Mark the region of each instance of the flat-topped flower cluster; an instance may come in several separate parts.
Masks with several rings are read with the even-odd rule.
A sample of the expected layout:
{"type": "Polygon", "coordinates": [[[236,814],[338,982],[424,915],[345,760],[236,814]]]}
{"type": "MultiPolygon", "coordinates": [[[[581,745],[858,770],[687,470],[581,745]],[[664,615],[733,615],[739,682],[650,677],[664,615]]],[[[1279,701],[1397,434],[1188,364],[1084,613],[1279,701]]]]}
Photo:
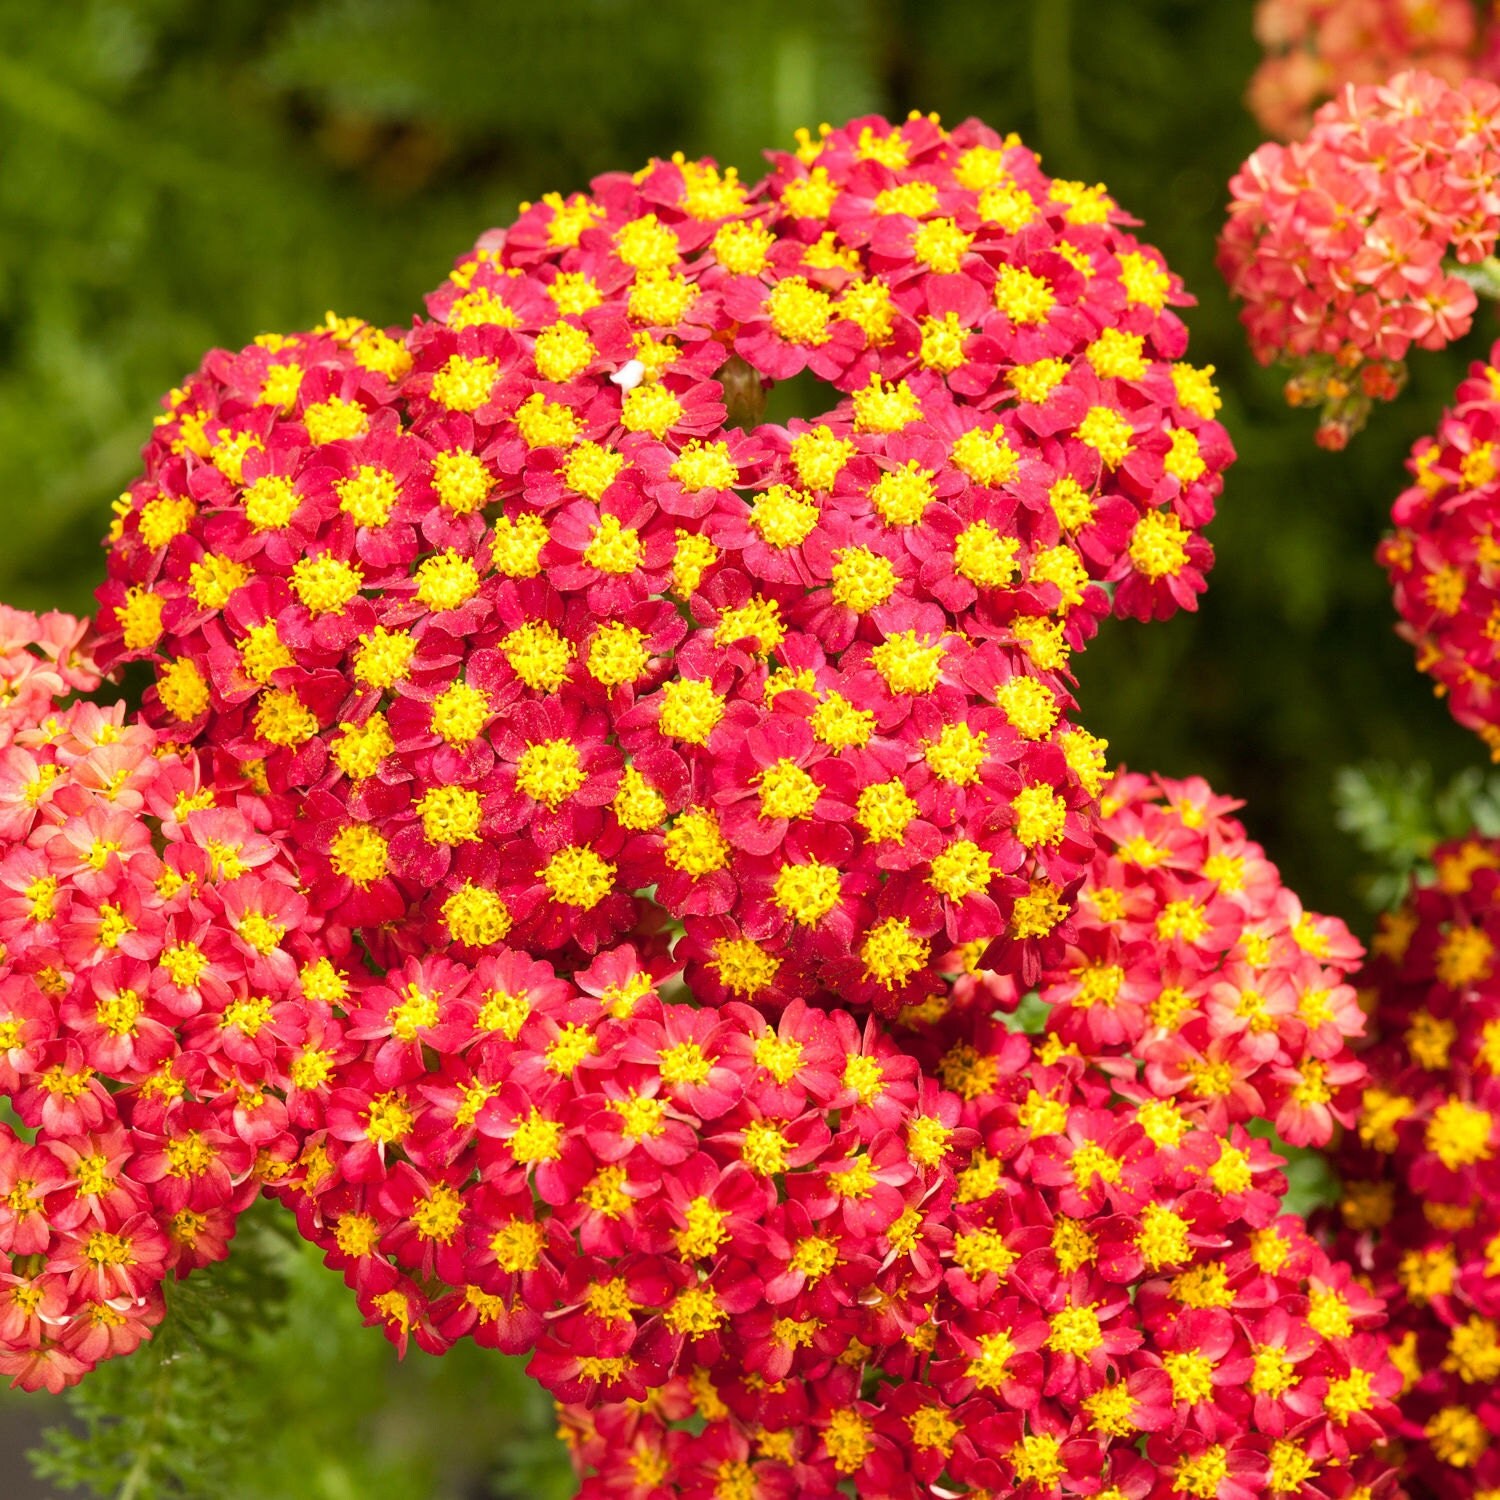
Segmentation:
{"type": "Polygon", "coordinates": [[[1079,943],[1041,982],[1055,1008],[1045,1037],[1012,1032],[998,1016],[1018,998],[1013,979],[982,971],[938,988],[891,1024],[793,1000],[781,1010],[688,1004],[666,947],[609,949],[569,981],[544,962],[504,949],[471,965],[433,956],[351,983],[327,1088],[307,1097],[323,1122],[272,1186],[391,1338],[439,1352],[460,1336],[532,1358],[528,1368],[560,1401],[592,1494],[834,1495],[850,1477],[888,1496],[1026,1491],[1235,1495],[1272,1491],[1353,1494],[1385,1469],[1364,1451],[1380,1434],[1400,1378],[1375,1330],[1381,1306],[1282,1212],[1283,1162],[1245,1123],[1273,1112],[1287,1138],[1323,1144],[1354,1115],[1363,1071],[1347,1051],[1364,1020],[1340,968],[1360,955],[1342,924],[1306,914],[1206,785],[1122,777],[1105,790],[1101,849],[1085,880],[1079,943]]]}
{"type": "Polygon", "coordinates": [[[177,394],[146,453],[147,472],[122,502],[101,614],[104,660],[152,659],[151,721],[299,796],[292,837],[316,903],[336,921],[373,932],[381,961],[445,941],[472,958],[499,939],[572,969],[664,912],[685,924],[695,995],[824,993],[889,1013],[933,983],[939,948],[986,937],[1032,970],[1051,945],[1089,851],[1089,808],[1102,776],[1102,745],[1074,722],[1067,663],[1105,613],[1163,615],[1195,599],[1210,552],[1200,536],[1230,454],[1209,373],[1184,363],[1179,286],[1100,189],[1050,181],[1014,139],[916,121],[861,121],[781,157],[756,191],[704,164],[673,161],[599,180],[590,196],[546,198],[464,258],[411,331],[399,338],[352,323],[211,358],[177,394]],[[743,430],[725,423],[737,395],[806,370],[835,386],[823,417],[743,430]]]}
{"type": "Polygon", "coordinates": [[[1258,0],[1254,21],[1255,36],[1267,53],[1248,86],[1246,102],[1267,134],[1285,139],[1299,138],[1309,131],[1316,106],[1348,85],[1380,84],[1402,70],[1415,67],[1455,84],[1468,77],[1494,78],[1500,67],[1500,32],[1486,6],[1476,0],[1258,0]]]}
{"type": "Polygon", "coordinates": [[[298,968],[319,927],[286,855],[266,832],[273,819],[257,797],[201,783],[195,757],[177,755],[149,726],[127,720],[125,706],[61,701],[71,689],[97,688],[100,678],[79,648],[83,622],[6,610],[0,616],[10,646],[0,660],[0,971],[0,1088],[14,1113],[0,1133],[0,1369],[25,1386],[62,1387],[104,1358],[132,1350],[163,1316],[161,1281],[223,1256],[238,1213],[259,1193],[258,1157],[294,1155],[295,1093],[320,1022],[298,968]]]}
{"type": "Polygon", "coordinates": [[[150,1333],[163,1279],[226,1253],[236,1214],[262,1187],[284,1201],[390,1339],[438,1353],[462,1337],[518,1354],[560,1403],[587,1494],[751,1500],[866,1490],[873,1495],[1366,1496],[1387,1481],[1378,1447],[1401,1376],[1378,1335],[1382,1306],[1282,1211],[1283,1161],[1247,1125],[1271,1116],[1285,1141],[1322,1145],[1355,1116],[1363,1017],[1344,978],[1360,952],[1340,923],[1308,914],[1205,784],[1106,776],[1103,742],[1079,725],[1069,662],[1107,615],[1159,618],[1194,604],[1212,555],[1202,536],[1231,453],[1210,371],[1186,363],[1179,284],[1100,187],[1049,179],[1016,138],[918,116],[805,134],[758,185],[680,157],[541,200],[465,255],[408,331],[344,320],[211,356],[170,398],[114,523],[93,648],[105,667],[150,663],[142,715],[26,698],[0,770],[0,1069],[20,1122],[0,1154],[0,1360],[24,1385],[62,1385],[150,1333]],[[762,421],[772,386],[805,375],[831,386],[818,416],[762,421]],[[1033,988],[1050,1016],[1037,1037],[1012,1029],[1033,988]]]}
{"type": "Polygon", "coordinates": [[[1379,1036],[1363,1057],[1370,1074],[1357,1129],[1346,1135],[1339,1162],[1345,1181],[1338,1249],[1392,1310],[1386,1336],[1403,1377],[1398,1434],[1409,1452],[1403,1468],[1422,1492],[1453,1500],[1493,1494],[1500,1484],[1500,1157],[1500,985],[1495,958],[1500,941],[1500,843],[1474,835],[1437,848],[1432,877],[1414,883],[1403,906],[1384,920],[1363,982],[1373,991],[1379,1036]]]}
{"type": "Polygon", "coordinates": [[[1476,362],[1457,390],[1454,406],[1444,411],[1436,433],[1417,440],[1407,465],[1413,480],[1392,505],[1393,532],[1381,542],[1377,556],[1389,576],[1401,634],[1415,645],[1417,667],[1431,676],[1457,722],[1480,735],[1494,758],[1500,759],[1500,699],[1496,692],[1500,667],[1500,595],[1494,567],[1500,556],[1494,533],[1500,514],[1500,345],[1495,346],[1489,362],[1476,362]]]}
{"type": "Polygon", "coordinates": [[[1364,425],[1373,401],[1393,399],[1403,385],[1409,348],[1439,349],[1469,331],[1478,298],[1469,280],[1458,272],[1493,255],[1500,224],[1495,187],[1500,167],[1500,85],[1470,77],[1453,85],[1430,73],[1407,71],[1379,84],[1350,85],[1318,110],[1305,140],[1259,146],[1231,181],[1229,214],[1219,245],[1219,265],[1242,310],[1254,354],[1264,365],[1280,358],[1291,364],[1287,400],[1321,407],[1320,445],[1339,449],[1364,425]]]}

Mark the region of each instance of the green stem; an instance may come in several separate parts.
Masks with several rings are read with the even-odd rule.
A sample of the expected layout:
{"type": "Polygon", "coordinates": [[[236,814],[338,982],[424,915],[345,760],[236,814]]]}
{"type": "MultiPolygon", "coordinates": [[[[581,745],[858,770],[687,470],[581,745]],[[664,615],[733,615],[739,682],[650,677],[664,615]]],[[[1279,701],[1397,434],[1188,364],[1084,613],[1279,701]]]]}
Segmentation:
{"type": "Polygon", "coordinates": [[[157,1434],[164,1420],[172,1383],[169,1367],[171,1355],[166,1353],[160,1358],[154,1387],[152,1408],[146,1422],[141,1443],[134,1462],[116,1495],[115,1500],[137,1500],[150,1476],[154,1460],[161,1447],[157,1434]]]}

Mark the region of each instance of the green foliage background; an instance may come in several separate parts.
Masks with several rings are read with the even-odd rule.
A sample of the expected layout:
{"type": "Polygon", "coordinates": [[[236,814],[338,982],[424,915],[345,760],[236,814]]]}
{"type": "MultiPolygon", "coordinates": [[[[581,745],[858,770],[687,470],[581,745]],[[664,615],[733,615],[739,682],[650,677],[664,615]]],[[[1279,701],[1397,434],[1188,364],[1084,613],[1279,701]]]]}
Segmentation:
{"type": "MultiPolygon", "coordinates": [[[[130,479],[159,397],[214,344],[237,346],[263,330],[311,326],[330,307],[382,322],[405,322],[460,249],[527,199],[675,149],[720,157],[753,178],[761,146],[789,144],[794,126],[917,108],[1019,130],[1057,175],[1106,182],[1201,300],[1189,316],[1194,360],[1215,364],[1239,455],[1212,536],[1220,557],[1200,613],[1157,626],[1109,625],[1080,663],[1086,721],[1132,766],[1207,778],[1248,802],[1246,821],[1308,903],[1358,921],[1361,862],[1406,862],[1463,808],[1430,815],[1426,762],[1440,781],[1484,758],[1413,671],[1371,556],[1408,449],[1496,330],[1482,326],[1461,349],[1419,357],[1408,393],[1338,457],[1314,449],[1311,417],[1282,406],[1279,375],[1254,366],[1211,260],[1231,172],[1260,138],[1240,99],[1256,59],[1249,0],[831,0],[812,8],[753,0],[712,8],[686,0],[314,0],[288,8],[247,0],[76,0],[55,6],[0,0],[0,598],[27,606],[88,609],[110,500],[130,479]],[[1370,853],[1337,826],[1334,791],[1340,767],[1374,757],[1390,769],[1342,779],[1343,819],[1370,853]]],[[[98,1375],[98,1412],[129,1414],[112,1439],[53,1447],[49,1472],[110,1493],[444,1500],[469,1495],[566,1493],[544,1408],[504,1361],[413,1356],[400,1371],[334,1281],[258,1219],[237,1268],[183,1288],[178,1340],[98,1375]],[[261,1307],[264,1323],[247,1343],[226,1333],[225,1306],[261,1307]]],[[[0,1492],[20,1497],[22,1460],[0,1456],[0,1492]]],[[[23,1412],[54,1418],[62,1408],[36,1397],[23,1412]]]]}

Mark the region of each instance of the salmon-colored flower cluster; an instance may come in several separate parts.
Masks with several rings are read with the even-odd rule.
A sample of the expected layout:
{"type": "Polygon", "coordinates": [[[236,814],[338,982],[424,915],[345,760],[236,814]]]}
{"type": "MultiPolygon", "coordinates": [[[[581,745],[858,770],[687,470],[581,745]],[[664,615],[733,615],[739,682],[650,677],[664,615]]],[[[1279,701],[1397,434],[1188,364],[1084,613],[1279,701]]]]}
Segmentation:
{"type": "Polygon", "coordinates": [[[1371,1072],[1357,1129],[1347,1135],[1341,1155],[1343,1232],[1336,1247],[1392,1309],[1387,1337],[1404,1378],[1397,1431],[1408,1451],[1401,1470],[1414,1481],[1414,1492],[1449,1500],[1494,1495],[1500,1488],[1500,1045],[1500,841],[1475,836],[1441,846],[1434,854],[1435,876],[1415,885],[1401,909],[1383,920],[1363,982],[1371,988],[1378,1041],[1363,1057],[1371,1072]]]}
{"type": "Polygon", "coordinates": [[[1349,84],[1379,84],[1404,69],[1418,68],[1456,85],[1469,76],[1495,78],[1495,51],[1500,35],[1476,0],[1258,0],[1254,21],[1255,35],[1267,54],[1248,85],[1247,103],[1266,133],[1284,139],[1300,138],[1311,128],[1313,108],[1349,84]]]}
{"type": "Polygon", "coordinates": [[[0,604],[0,751],[4,751],[19,730],[34,726],[73,695],[91,692],[99,686],[101,676],[92,658],[92,642],[88,640],[89,622],[55,611],[40,616],[0,604]]]}
{"type": "Polygon", "coordinates": [[[1500,760],[1500,650],[1500,580],[1495,572],[1500,552],[1494,533],[1500,518],[1500,346],[1494,346],[1488,363],[1476,362],[1456,393],[1455,405],[1443,412],[1436,434],[1417,440],[1407,465],[1414,482],[1392,504],[1394,531],[1381,542],[1376,555],[1389,575],[1402,636],[1415,644],[1417,667],[1431,676],[1457,722],[1479,734],[1495,759],[1500,760]]]}
{"type": "Polygon", "coordinates": [[[173,398],[119,514],[100,611],[108,661],[152,659],[151,721],[297,796],[291,839],[314,902],[392,961],[440,942],[474,959],[501,941],[573,968],[668,916],[687,925],[695,994],[824,994],[891,1013],[934,982],[933,955],[957,942],[993,941],[992,962],[1030,972],[1056,945],[1085,861],[1103,745],[1073,722],[1068,661],[1106,613],[1156,617],[1193,604],[1211,555],[1201,535],[1231,453],[1209,372],[1182,362],[1181,287],[1100,188],[1046,178],[1027,149],[972,122],[950,132],[921,116],[896,127],[871,117],[778,156],[761,186],[680,158],[597,180],[590,195],[549,195],[463,260],[404,337],[350,323],[213,356],[173,398]],[[821,417],[743,428],[771,383],[806,372],[833,387],[821,417]]]}
{"type": "MultiPolygon", "coordinates": [[[[10,742],[0,753],[0,1091],[14,1113],[0,1127],[0,1370],[23,1387],[60,1389],[103,1359],[133,1349],[162,1317],[161,1282],[225,1255],[237,1215],[259,1192],[258,1156],[296,1152],[278,1093],[299,1078],[303,1045],[318,1034],[318,1008],[300,982],[295,946],[310,924],[293,871],[263,830],[265,807],[201,785],[195,767],[123,711],[82,703],[48,713],[45,699],[0,712],[10,742]]],[[[36,639],[72,650],[76,623],[50,616],[36,639]]]]}
{"type": "Polygon", "coordinates": [[[1320,110],[1305,141],[1259,146],[1232,180],[1229,216],[1220,240],[1219,264],[1233,294],[1245,302],[1241,314],[1255,355],[1264,365],[1281,358],[1294,367],[1286,392],[1291,403],[1321,406],[1320,444],[1338,449],[1362,426],[1374,401],[1391,399],[1402,387],[1409,348],[1438,349],[1467,332],[1477,303],[1474,288],[1449,262],[1472,266],[1492,254],[1500,228],[1500,86],[1472,78],[1454,86],[1428,73],[1407,72],[1381,85],[1350,86],[1320,110]]]}

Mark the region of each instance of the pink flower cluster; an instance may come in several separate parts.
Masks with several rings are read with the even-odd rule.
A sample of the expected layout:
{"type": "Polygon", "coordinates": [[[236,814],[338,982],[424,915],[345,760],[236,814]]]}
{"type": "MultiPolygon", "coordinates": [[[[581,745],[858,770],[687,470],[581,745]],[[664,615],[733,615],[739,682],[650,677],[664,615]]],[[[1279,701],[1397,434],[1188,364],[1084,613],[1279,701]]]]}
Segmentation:
{"type": "Polygon", "coordinates": [[[1473,288],[1445,259],[1472,266],[1492,254],[1500,228],[1500,86],[1475,79],[1452,85],[1430,74],[1408,71],[1381,85],[1349,86],[1317,112],[1312,131],[1303,142],[1261,145],[1232,180],[1229,215],[1219,243],[1219,265],[1233,294],[1245,302],[1241,312],[1256,357],[1264,364],[1282,358],[1294,367],[1286,392],[1291,403],[1321,405],[1320,444],[1338,449],[1363,425],[1373,401],[1391,398],[1401,389],[1409,347],[1437,349],[1468,332],[1477,300],[1473,288]]]}
{"type": "Polygon", "coordinates": [[[153,660],[150,719],[297,799],[289,837],[313,900],[390,962],[442,942],[474,960],[500,942],[579,970],[601,949],[672,917],[687,926],[688,981],[701,998],[821,995],[891,1013],[934,982],[933,957],[954,942],[993,941],[992,962],[1031,972],[1054,947],[1084,863],[1104,746],[1073,723],[1068,662],[1105,613],[1160,616],[1193,603],[1211,554],[1200,535],[1231,454],[1209,372],[1182,363],[1181,288],[1100,188],[1046,178],[1027,149],[972,122],[950,132],[921,116],[898,126],[867,118],[780,156],[758,188],[706,164],[673,159],[597,180],[590,195],[548,196],[464,258],[405,337],[335,320],[327,330],[215,354],[171,400],[114,532],[101,616],[108,661],[153,660]],[[834,387],[821,417],[740,429],[726,415],[753,409],[768,384],[807,371],[834,387]]]}
{"type": "Polygon", "coordinates": [[[1500,592],[1494,568],[1500,556],[1493,530],[1500,521],[1500,345],[1493,347],[1489,362],[1476,362],[1457,390],[1455,404],[1443,413],[1436,435],[1418,439],[1407,464],[1414,482],[1398,496],[1392,507],[1393,532],[1381,542],[1376,556],[1389,575],[1401,635],[1415,645],[1417,667],[1431,676],[1457,722],[1479,734],[1495,758],[1500,760],[1500,699],[1495,676],[1500,665],[1500,592]]]}
{"type": "Polygon", "coordinates": [[[1356,1131],[1348,1133],[1341,1153],[1343,1230],[1336,1247],[1392,1310],[1386,1336],[1403,1377],[1397,1433],[1407,1450],[1402,1472],[1413,1480],[1413,1492],[1447,1500],[1494,1495],[1500,1487],[1500,1071],[1500,842],[1475,835],[1435,851],[1435,875],[1415,885],[1401,909],[1383,920],[1363,982],[1372,992],[1377,1043],[1363,1056],[1371,1073],[1356,1131]]]}
{"type": "MultiPolygon", "coordinates": [[[[162,1317],[161,1281],[224,1256],[237,1214],[258,1194],[260,1156],[296,1151],[279,1091],[297,1077],[297,1049],[318,1022],[299,985],[296,954],[317,929],[291,868],[267,834],[263,805],[201,784],[194,763],[168,750],[149,727],[126,722],[124,709],[82,703],[50,712],[50,693],[90,676],[75,664],[46,686],[47,671],[20,674],[22,709],[0,715],[0,933],[0,1090],[10,1103],[12,1124],[0,1123],[0,1370],[26,1388],[71,1384],[101,1359],[132,1350],[162,1317]]],[[[31,635],[63,662],[82,634],[67,617],[48,616],[31,635]]]]}
{"type": "Polygon", "coordinates": [[[1380,84],[1398,72],[1416,67],[1456,85],[1469,76],[1495,78],[1495,51],[1500,32],[1479,13],[1487,8],[1473,0],[1259,0],[1255,13],[1255,35],[1267,54],[1248,85],[1247,103],[1266,133],[1284,139],[1300,138],[1310,130],[1314,106],[1350,85],[1380,84]]]}
{"type": "MultiPolygon", "coordinates": [[[[534,1351],[529,1370],[567,1406],[587,1495],[834,1495],[848,1479],[892,1497],[1014,1488],[1131,1495],[1245,1496],[1271,1489],[1352,1495],[1383,1468],[1364,1456],[1399,1378],[1373,1334],[1381,1308],[1281,1212],[1281,1160],[1240,1123],[1282,1089],[1293,1134],[1326,1142],[1331,1093],[1353,1073],[1343,1042],[1363,1023],[1337,969],[1308,968],[1285,950],[1331,945],[1333,965],[1359,953],[1338,924],[1305,915],[1205,785],[1129,778],[1106,792],[1110,848],[1090,870],[1086,908],[1160,906],[1173,926],[1154,947],[1158,995],[1202,954],[1228,955],[1237,1001],[1261,984],[1264,1006],[1225,1003],[1206,977],[1195,988],[1211,1037],[1189,1001],[1155,1010],[1141,1077],[1111,1049],[1016,1034],[994,1018],[993,977],[959,975],[891,1025],[793,1001],[779,1012],[686,1004],[668,946],[612,948],[567,981],[546,963],[503,948],[471,964],[428,955],[375,979],[350,974],[340,1022],[322,1038],[327,1077],[298,1100],[306,1146],[273,1183],[388,1337],[438,1352],[463,1335],[510,1352],[534,1351]],[[1280,1060],[1312,1027],[1327,1034],[1293,1088],[1280,1060]],[[1313,979],[1326,985],[1327,1017],[1312,1017],[1313,979]]],[[[1101,1013],[1140,1004],[1151,960],[1136,951],[1130,995],[1097,994],[1101,1013]]],[[[1100,972],[1081,956],[1043,980],[1049,994],[1100,972]]]]}

